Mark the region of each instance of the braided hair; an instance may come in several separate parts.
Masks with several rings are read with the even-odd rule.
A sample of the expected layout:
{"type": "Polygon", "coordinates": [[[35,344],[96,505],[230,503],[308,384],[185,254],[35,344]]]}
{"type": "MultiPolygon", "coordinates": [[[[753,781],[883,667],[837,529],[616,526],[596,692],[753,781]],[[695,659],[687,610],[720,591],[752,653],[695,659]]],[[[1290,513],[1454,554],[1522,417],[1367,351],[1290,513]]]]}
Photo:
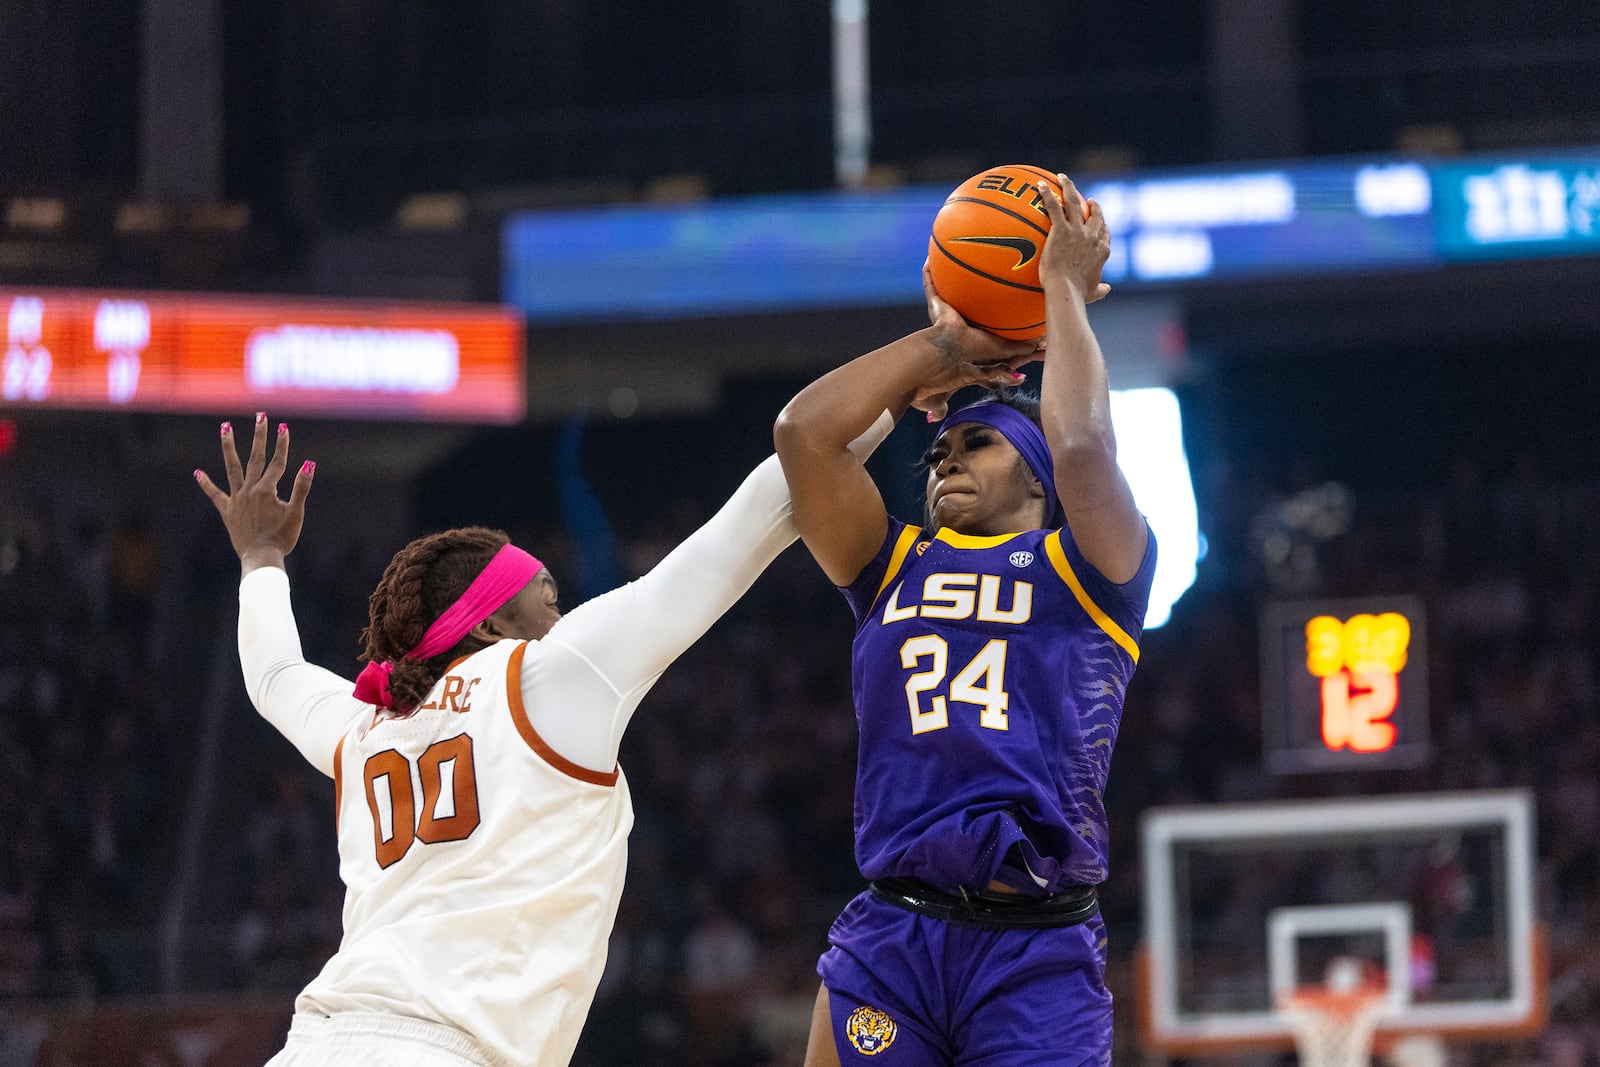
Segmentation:
{"type": "Polygon", "coordinates": [[[444,673],[444,668],[458,656],[460,645],[421,662],[404,657],[421,642],[427,627],[456,601],[510,538],[503,531],[481,527],[465,527],[436,533],[413,540],[393,556],[369,600],[369,625],[362,631],[363,660],[393,664],[389,682],[396,709],[413,709],[444,673]]]}

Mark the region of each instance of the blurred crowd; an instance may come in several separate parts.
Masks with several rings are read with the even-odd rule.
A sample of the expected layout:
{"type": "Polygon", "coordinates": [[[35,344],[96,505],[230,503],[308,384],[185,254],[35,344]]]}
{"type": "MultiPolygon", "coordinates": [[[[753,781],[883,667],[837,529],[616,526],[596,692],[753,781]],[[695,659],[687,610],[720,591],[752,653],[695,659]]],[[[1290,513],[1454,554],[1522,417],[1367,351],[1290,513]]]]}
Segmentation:
{"type": "MultiPolygon", "coordinates": [[[[1551,484],[1530,461],[1504,478],[1485,479],[1466,463],[1432,490],[1367,494],[1308,476],[1287,484],[1217,468],[1201,487],[1210,552],[1169,625],[1146,635],[1106,793],[1115,852],[1103,898],[1120,1009],[1118,1062],[1138,1063],[1130,956],[1140,929],[1139,814],[1149,806],[1377,791],[1530,787],[1538,798],[1539,911],[1552,930],[1552,1023],[1536,1039],[1453,1051],[1454,1063],[1476,1067],[1579,1067],[1600,1060],[1600,884],[1593,843],[1600,832],[1600,663],[1600,485],[1551,484]],[[1257,611],[1271,597],[1414,592],[1429,609],[1433,760],[1423,773],[1272,777],[1262,767],[1257,611]]],[[[146,991],[251,991],[288,1004],[338,943],[339,905],[331,787],[249,713],[236,673],[213,665],[231,646],[235,574],[218,529],[196,528],[192,544],[158,536],[138,513],[87,520],[48,498],[0,497],[0,978],[0,1001],[112,998],[146,991]],[[197,702],[222,699],[227,707],[210,763],[190,728],[197,702]],[[204,862],[186,871],[183,851],[200,847],[204,862]]],[[[817,983],[813,967],[834,914],[861,886],[850,851],[855,734],[848,674],[851,615],[800,548],[787,551],[740,604],[663,677],[636,715],[621,757],[638,809],[627,883],[602,985],[576,1061],[578,1065],[798,1065],[817,983]]],[[[320,529],[290,561],[307,658],[353,675],[367,594],[396,544],[353,525],[320,529]]],[[[640,574],[716,504],[688,497],[663,526],[619,530],[620,570],[640,574]]],[[[554,524],[510,530],[564,575],[584,566],[584,546],[554,524]]]]}
{"type": "Polygon", "coordinates": [[[140,512],[94,517],[73,514],[44,497],[0,504],[0,827],[0,997],[86,997],[128,987],[159,919],[161,869],[175,842],[164,829],[180,822],[188,751],[179,721],[191,693],[168,681],[189,673],[173,662],[184,654],[170,640],[181,587],[170,582],[173,559],[140,512]]]}

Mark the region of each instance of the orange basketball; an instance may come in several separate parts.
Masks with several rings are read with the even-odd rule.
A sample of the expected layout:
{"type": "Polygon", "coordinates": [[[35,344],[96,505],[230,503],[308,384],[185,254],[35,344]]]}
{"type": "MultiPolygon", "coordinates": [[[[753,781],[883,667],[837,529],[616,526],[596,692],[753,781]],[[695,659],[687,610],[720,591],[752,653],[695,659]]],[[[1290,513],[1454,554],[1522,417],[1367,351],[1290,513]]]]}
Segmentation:
{"type": "Polygon", "coordinates": [[[1059,196],[1062,190],[1054,174],[1039,167],[1008,165],[988,169],[964,181],[950,194],[934,219],[928,252],[930,270],[935,290],[973,325],[1006,338],[1024,340],[1042,337],[1045,332],[1045,300],[1038,273],[1038,259],[1051,224],[1035,183],[1046,179],[1059,196]]]}

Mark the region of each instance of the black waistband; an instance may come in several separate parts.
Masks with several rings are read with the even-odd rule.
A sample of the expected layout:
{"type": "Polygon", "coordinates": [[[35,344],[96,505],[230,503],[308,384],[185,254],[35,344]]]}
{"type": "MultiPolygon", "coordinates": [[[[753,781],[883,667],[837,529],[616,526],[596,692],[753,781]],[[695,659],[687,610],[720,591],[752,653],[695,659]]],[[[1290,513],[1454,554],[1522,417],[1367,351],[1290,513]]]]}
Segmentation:
{"type": "Polygon", "coordinates": [[[1096,886],[1074,886],[1047,898],[1008,897],[1000,894],[956,895],[941,892],[914,878],[888,878],[871,881],[869,890],[879,899],[904,909],[947,921],[990,927],[1027,928],[1051,928],[1079,925],[1098,911],[1096,886]]]}

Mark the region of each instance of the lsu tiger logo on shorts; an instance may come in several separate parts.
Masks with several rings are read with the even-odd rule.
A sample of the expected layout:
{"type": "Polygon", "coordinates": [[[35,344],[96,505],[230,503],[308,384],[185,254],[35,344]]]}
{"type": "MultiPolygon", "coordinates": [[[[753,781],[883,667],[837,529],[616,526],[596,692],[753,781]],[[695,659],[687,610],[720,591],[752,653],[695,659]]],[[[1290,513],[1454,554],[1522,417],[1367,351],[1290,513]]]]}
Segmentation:
{"type": "Polygon", "coordinates": [[[874,1056],[890,1047],[897,1036],[897,1025],[888,1014],[878,1009],[866,1006],[860,1006],[853,1010],[846,1020],[846,1035],[852,1047],[863,1055],[874,1056]]]}

